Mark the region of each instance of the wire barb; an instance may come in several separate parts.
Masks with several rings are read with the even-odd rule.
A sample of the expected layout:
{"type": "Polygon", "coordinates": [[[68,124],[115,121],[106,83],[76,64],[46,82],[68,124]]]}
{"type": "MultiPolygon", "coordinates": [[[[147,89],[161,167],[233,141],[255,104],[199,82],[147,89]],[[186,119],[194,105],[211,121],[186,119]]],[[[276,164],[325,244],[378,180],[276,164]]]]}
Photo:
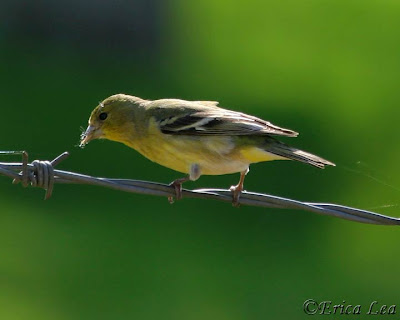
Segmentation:
{"type": "Polygon", "coordinates": [[[16,151],[18,152],[6,153],[1,152],[0,154],[22,154],[22,171],[18,175],[18,177],[14,178],[12,183],[15,184],[21,183],[23,187],[27,187],[29,185],[40,188],[46,190],[45,197],[45,201],[51,197],[54,187],[54,182],[55,178],[54,173],[54,166],[58,164],[63,160],[69,156],[69,152],[65,152],[58,156],[52,161],[46,161],[34,160],[30,166],[28,164],[28,159],[29,157],[27,151],[16,151]]]}
{"type": "MultiPolygon", "coordinates": [[[[45,189],[46,191],[45,199],[49,199],[52,194],[55,183],[80,184],[93,185],[105,187],[116,190],[134,193],[169,197],[175,195],[175,188],[168,185],[159,183],[144,181],[125,179],[114,179],[89,176],[73,172],[57,170],[53,167],[57,165],[69,155],[67,151],[51,161],[42,161],[36,160],[29,164],[27,151],[0,151],[0,154],[15,155],[15,154],[22,155],[22,163],[10,163],[0,162],[0,174],[12,178],[14,183],[22,182],[24,187],[29,185],[45,189]]],[[[400,225],[400,219],[365,210],[332,204],[303,202],[276,196],[251,192],[242,192],[240,199],[240,204],[245,205],[272,208],[281,208],[302,210],[330,216],[334,216],[339,218],[363,223],[381,225],[400,225]]],[[[186,198],[196,198],[217,200],[232,203],[232,194],[230,190],[216,189],[198,189],[194,190],[182,189],[182,196],[186,198]]]]}

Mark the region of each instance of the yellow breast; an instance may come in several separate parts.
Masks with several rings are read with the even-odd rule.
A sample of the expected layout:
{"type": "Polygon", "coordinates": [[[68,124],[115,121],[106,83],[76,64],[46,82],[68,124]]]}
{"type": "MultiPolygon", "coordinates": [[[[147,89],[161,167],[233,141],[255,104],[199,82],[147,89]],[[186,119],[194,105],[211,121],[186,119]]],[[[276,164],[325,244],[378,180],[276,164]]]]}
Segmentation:
{"type": "Polygon", "coordinates": [[[196,164],[199,166],[201,174],[210,175],[219,175],[246,171],[251,163],[273,160],[281,158],[254,146],[237,144],[237,139],[229,136],[170,135],[161,133],[155,124],[150,124],[149,134],[133,137],[119,138],[118,140],[141,153],[142,155],[156,163],[177,171],[188,174],[192,165],[196,164]]]}

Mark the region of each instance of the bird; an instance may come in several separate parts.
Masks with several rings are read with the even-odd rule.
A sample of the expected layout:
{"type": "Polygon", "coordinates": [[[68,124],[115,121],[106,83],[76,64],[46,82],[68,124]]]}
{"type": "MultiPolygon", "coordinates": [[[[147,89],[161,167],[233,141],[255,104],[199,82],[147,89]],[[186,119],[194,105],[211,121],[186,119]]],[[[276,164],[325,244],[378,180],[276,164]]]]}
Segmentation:
{"type": "MultiPolygon", "coordinates": [[[[173,170],[186,174],[170,183],[175,190],[175,200],[182,199],[182,184],[187,181],[195,181],[202,175],[220,175],[236,173],[240,173],[239,183],[230,187],[232,194],[232,203],[235,207],[240,205],[240,195],[244,188],[245,177],[249,170],[250,164],[267,161],[278,160],[295,160],[321,169],[327,166],[335,166],[334,163],[312,154],[288,145],[276,139],[283,137],[297,137],[298,133],[292,130],[283,128],[251,115],[219,107],[217,101],[189,101],[178,99],[168,99],[148,100],[121,93],[110,96],[99,103],[91,113],[86,130],[81,134],[80,147],[84,147],[91,141],[97,139],[106,139],[122,143],[135,150],[150,160],[173,170]]],[[[174,197],[170,196],[168,200],[172,203],[174,197]]]]}

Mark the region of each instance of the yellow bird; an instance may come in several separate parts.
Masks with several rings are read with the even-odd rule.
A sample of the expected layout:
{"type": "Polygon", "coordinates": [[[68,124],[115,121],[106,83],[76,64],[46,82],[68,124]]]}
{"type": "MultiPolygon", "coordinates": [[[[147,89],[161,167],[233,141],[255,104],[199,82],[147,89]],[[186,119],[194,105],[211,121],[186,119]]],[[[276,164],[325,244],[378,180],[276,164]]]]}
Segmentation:
{"type": "Polygon", "coordinates": [[[104,99],[91,113],[88,127],[81,137],[80,147],[84,146],[90,141],[96,139],[107,139],[120,142],[136,150],[147,158],[169,168],[188,175],[170,183],[176,189],[176,199],[181,199],[182,183],[189,180],[195,181],[202,175],[220,175],[240,172],[240,179],[237,185],[230,188],[233,194],[233,204],[238,205],[245,177],[249,170],[249,165],[258,162],[287,159],[300,161],[319,168],[334,164],[320,157],[287,145],[277,140],[275,136],[295,137],[299,134],[294,131],[276,126],[269,122],[250,115],[217,107],[219,102],[209,101],[188,101],[176,99],[145,100],[138,97],[122,94],[117,94],[104,99]]]}

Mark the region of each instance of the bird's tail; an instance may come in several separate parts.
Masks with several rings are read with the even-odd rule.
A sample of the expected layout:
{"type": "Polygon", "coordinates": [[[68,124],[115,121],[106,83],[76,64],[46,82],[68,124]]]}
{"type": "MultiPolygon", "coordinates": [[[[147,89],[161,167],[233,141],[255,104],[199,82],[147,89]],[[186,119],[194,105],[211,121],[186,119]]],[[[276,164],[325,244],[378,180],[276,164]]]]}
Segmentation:
{"type": "Polygon", "coordinates": [[[335,164],[318,156],[312,154],[298,149],[287,145],[281,142],[276,140],[268,144],[266,150],[269,152],[287,159],[299,161],[319,168],[323,169],[326,165],[335,166],[335,164]]]}

